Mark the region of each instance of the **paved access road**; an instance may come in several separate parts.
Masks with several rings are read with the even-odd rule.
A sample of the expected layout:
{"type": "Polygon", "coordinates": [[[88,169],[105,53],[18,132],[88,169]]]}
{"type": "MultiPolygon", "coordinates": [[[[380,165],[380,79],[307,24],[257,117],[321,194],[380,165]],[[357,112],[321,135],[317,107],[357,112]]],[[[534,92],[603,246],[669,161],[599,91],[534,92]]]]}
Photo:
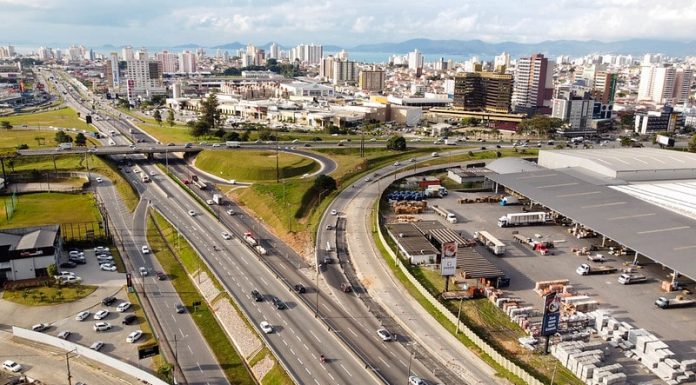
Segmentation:
{"type": "MultiPolygon", "coordinates": [[[[327,211],[334,210],[345,224],[339,224],[339,232],[345,225],[345,238],[352,265],[368,291],[370,298],[378,302],[397,322],[417,344],[417,348],[429,353],[448,369],[469,384],[481,384],[502,383],[495,375],[495,371],[460,343],[413,299],[399,281],[393,278],[391,271],[376,248],[372,233],[372,210],[382,191],[396,178],[392,175],[383,175],[391,171],[400,170],[397,179],[413,174],[418,163],[389,166],[377,172],[381,175],[369,181],[362,181],[340,193],[327,211]]],[[[331,215],[325,215],[321,223],[317,237],[317,251],[320,258],[324,255],[321,247],[328,242],[335,245],[336,237],[335,230],[327,230],[325,226],[337,220],[331,215]]],[[[440,165],[426,168],[417,168],[418,172],[444,167],[440,165]]],[[[430,157],[421,157],[415,161],[423,161],[430,157]]],[[[416,375],[426,375],[413,370],[416,375]]],[[[447,152],[440,156],[448,156],[447,152]]]]}

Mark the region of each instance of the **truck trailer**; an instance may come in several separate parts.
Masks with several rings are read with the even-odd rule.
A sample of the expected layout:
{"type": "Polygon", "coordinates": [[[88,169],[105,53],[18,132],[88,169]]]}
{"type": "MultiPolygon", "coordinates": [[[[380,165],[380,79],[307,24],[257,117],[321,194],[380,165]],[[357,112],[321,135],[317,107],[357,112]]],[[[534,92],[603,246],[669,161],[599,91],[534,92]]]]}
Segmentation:
{"type": "Polygon", "coordinates": [[[457,218],[455,214],[447,210],[441,208],[436,205],[431,206],[435,212],[440,215],[444,217],[448,222],[453,223],[457,223],[457,218]]]}
{"type": "Polygon", "coordinates": [[[665,297],[659,297],[655,302],[656,306],[662,309],[679,308],[687,307],[696,306],[696,299],[686,298],[673,298],[669,299],[665,297]]]}
{"type": "Polygon", "coordinates": [[[549,219],[548,213],[544,212],[527,212],[525,213],[510,213],[503,216],[498,219],[498,226],[501,227],[519,226],[532,225],[537,225],[546,223],[549,219]]]}
{"type": "Polygon", "coordinates": [[[482,244],[488,248],[495,255],[499,256],[504,254],[506,245],[491,234],[486,231],[479,231],[474,233],[474,237],[482,244]]]}

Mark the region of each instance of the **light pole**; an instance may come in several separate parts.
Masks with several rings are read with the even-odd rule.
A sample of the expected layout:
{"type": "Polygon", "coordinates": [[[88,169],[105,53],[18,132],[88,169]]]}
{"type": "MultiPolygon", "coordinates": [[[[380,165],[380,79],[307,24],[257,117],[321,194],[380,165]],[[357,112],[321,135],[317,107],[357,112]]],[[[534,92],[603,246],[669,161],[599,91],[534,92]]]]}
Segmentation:
{"type": "Polygon", "coordinates": [[[455,335],[458,334],[459,330],[460,321],[460,317],[463,301],[464,297],[463,296],[460,300],[457,317],[457,323],[455,333],[455,335]]]}
{"type": "Polygon", "coordinates": [[[70,356],[70,353],[73,353],[77,350],[75,349],[72,350],[65,353],[67,370],[67,377],[68,385],[72,385],[71,379],[72,377],[70,368],[69,359],[74,357],[75,356],[70,356]]]}
{"type": "Polygon", "coordinates": [[[315,314],[315,318],[318,318],[319,316],[319,266],[316,271],[316,301],[315,314]]]}
{"type": "MultiPolygon", "coordinates": [[[[409,385],[409,378],[411,373],[411,369],[412,359],[415,354],[415,348],[411,349],[413,350],[409,350],[409,362],[407,371],[406,376],[406,385],[409,385]]],[[[415,342],[411,342],[406,344],[407,347],[411,347],[418,344],[415,342]]]]}

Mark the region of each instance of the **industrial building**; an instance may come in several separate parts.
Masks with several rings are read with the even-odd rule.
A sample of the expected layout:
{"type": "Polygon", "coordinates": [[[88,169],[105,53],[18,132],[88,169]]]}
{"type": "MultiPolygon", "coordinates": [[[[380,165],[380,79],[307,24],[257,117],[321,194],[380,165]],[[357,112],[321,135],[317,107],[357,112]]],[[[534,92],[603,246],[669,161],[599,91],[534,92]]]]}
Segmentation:
{"type": "Polygon", "coordinates": [[[524,160],[510,158],[493,161],[487,166],[492,172],[485,176],[499,192],[505,189],[516,194],[529,198],[531,202],[543,206],[578,225],[583,226],[601,235],[603,240],[610,239],[633,251],[635,262],[639,255],[654,261],[675,272],[673,280],[682,275],[696,281],[696,266],[694,262],[696,217],[696,154],[648,148],[637,149],[620,149],[540,151],[538,165],[524,160]]]}
{"type": "Polygon", "coordinates": [[[48,266],[57,263],[62,245],[59,225],[52,226],[8,229],[0,230],[0,282],[31,279],[48,275],[48,266]]]}

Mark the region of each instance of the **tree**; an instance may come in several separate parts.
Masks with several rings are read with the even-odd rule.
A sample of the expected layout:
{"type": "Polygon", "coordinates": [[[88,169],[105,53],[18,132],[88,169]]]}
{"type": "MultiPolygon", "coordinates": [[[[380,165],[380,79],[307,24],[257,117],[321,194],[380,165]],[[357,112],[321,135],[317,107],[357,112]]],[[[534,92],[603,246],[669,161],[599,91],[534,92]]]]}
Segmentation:
{"type": "Polygon", "coordinates": [[[406,150],[406,141],[404,137],[396,135],[391,137],[387,140],[386,148],[390,150],[402,151],[406,150]]]}
{"type": "Polygon", "coordinates": [[[234,131],[229,131],[231,132],[227,132],[223,135],[223,139],[226,141],[240,141],[240,135],[239,133],[234,131]]]}
{"type": "Polygon", "coordinates": [[[77,146],[85,146],[87,140],[84,134],[82,133],[78,133],[75,138],[75,141],[74,141],[77,146]]]}
{"type": "Polygon", "coordinates": [[[190,125],[190,134],[195,137],[198,138],[205,135],[209,134],[210,130],[210,128],[205,121],[200,121],[200,120],[190,125]]]}
{"type": "Polygon", "coordinates": [[[548,116],[544,115],[536,115],[528,119],[522,121],[519,126],[520,130],[524,132],[529,132],[536,133],[540,135],[547,136],[550,134],[555,133],[557,129],[563,125],[563,120],[556,118],[552,118],[548,116]]]}
{"type": "Polygon", "coordinates": [[[12,124],[8,121],[1,121],[0,123],[0,127],[3,129],[9,129],[13,128],[12,124]]]}
{"type": "Polygon", "coordinates": [[[624,147],[628,147],[632,146],[632,141],[630,137],[622,136],[620,139],[621,146],[624,147]]]}
{"type": "Polygon", "coordinates": [[[73,138],[68,135],[65,132],[61,131],[57,131],[55,135],[55,141],[58,143],[69,143],[73,142],[73,138]]]}
{"type": "Polygon", "coordinates": [[[173,126],[175,122],[174,112],[170,107],[168,110],[166,122],[168,123],[171,128],[173,126]]]}
{"type": "Polygon", "coordinates": [[[695,133],[690,139],[688,143],[688,151],[691,152],[696,152],[696,134],[695,133]]]}
{"type": "Polygon", "coordinates": [[[153,116],[156,122],[161,126],[162,124],[162,117],[160,112],[159,109],[155,109],[153,116]]]}
{"type": "Polygon", "coordinates": [[[50,264],[47,268],[47,273],[50,277],[58,275],[57,274],[58,270],[56,264],[50,264]]]}
{"type": "Polygon", "coordinates": [[[218,109],[219,103],[215,92],[211,92],[206,99],[201,101],[201,114],[197,120],[205,122],[209,129],[214,129],[221,125],[222,121],[222,114],[218,109]]]}
{"type": "Polygon", "coordinates": [[[334,191],[337,187],[337,183],[335,179],[330,176],[326,175],[319,175],[314,179],[313,189],[319,193],[326,192],[334,191]]]}

